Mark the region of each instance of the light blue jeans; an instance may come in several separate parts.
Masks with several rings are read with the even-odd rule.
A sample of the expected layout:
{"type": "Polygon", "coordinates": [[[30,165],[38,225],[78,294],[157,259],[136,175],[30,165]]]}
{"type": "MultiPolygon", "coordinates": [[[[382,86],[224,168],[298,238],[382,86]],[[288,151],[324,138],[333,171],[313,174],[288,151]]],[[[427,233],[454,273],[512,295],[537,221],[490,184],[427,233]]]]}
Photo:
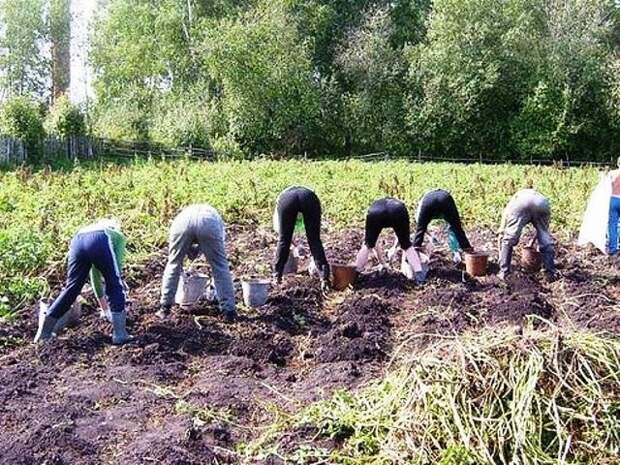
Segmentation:
{"type": "Polygon", "coordinates": [[[620,197],[616,196],[612,196],[610,200],[609,219],[609,232],[608,236],[609,240],[609,251],[610,255],[615,255],[618,251],[618,229],[620,221],[620,197]]]}
{"type": "Polygon", "coordinates": [[[161,305],[169,305],[173,303],[183,265],[183,261],[193,244],[198,244],[200,250],[206,257],[211,267],[221,311],[233,314],[236,310],[235,296],[232,278],[225,248],[225,233],[224,222],[216,210],[205,204],[188,206],[174,220],[170,230],[168,262],[164,271],[161,292],[161,305]]]}

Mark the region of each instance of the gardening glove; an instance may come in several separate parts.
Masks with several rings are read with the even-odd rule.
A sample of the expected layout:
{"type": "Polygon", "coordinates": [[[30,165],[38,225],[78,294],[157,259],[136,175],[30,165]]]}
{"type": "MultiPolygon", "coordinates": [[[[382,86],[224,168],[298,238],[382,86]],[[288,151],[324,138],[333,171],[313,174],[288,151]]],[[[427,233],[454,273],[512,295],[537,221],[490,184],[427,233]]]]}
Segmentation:
{"type": "Polygon", "coordinates": [[[319,274],[318,269],[315,262],[313,258],[310,261],[308,268],[308,272],[310,276],[315,276],[319,274]]]}

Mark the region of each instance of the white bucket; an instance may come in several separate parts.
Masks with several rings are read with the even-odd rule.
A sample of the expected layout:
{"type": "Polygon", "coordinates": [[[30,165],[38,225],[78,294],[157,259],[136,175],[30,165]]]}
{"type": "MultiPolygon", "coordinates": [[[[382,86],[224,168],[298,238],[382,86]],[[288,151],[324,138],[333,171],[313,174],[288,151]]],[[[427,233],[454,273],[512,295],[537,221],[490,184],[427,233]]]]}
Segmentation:
{"type": "MultiPolygon", "coordinates": [[[[415,279],[415,272],[404,255],[401,264],[401,271],[407,278],[411,280],[415,279]]],[[[424,277],[423,279],[426,279],[426,275],[428,274],[430,257],[424,253],[418,252],[420,259],[422,270],[424,277]]]]}
{"type": "Polygon", "coordinates": [[[266,303],[269,293],[270,280],[266,279],[246,279],[242,281],[242,287],[243,299],[246,306],[251,307],[260,307],[266,303]]]}
{"type": "Polygon", "coordinates": [[[202,274],[184,273],[180,278],[179,283],[175,297],[175,302],[180,305],[191,305],[196,303],[203,295],[209,279],[206,275],[202,274]]]}

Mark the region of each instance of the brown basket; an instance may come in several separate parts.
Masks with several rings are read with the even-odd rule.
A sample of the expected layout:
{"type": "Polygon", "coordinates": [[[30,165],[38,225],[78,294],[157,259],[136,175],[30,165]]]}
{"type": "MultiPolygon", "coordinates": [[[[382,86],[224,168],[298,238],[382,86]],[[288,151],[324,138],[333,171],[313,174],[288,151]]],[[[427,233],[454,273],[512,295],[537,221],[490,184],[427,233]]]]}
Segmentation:
{"type": "Polygon", "coordinates": [[[542,256],[540,252],[534,247],[523,247],[521,254],[521,265],[525,271],[534,273],[540,271],[542,264],[542,256]]]}
{"type": "Polygon", "coordinates": [[[335,290],[340,291],[345,289],[349,287],[356,280],[357,272],[355,266],[338,264],[331,264],[332,280],[332,285],[335,290]]]}
{"type": "Polygon", "coordinates": [[[473,276],[482,276],[486,275],[489,253],[485,252],[467,252],[464,254],[465,260],[465,265],[467,273],[473,276]]]}

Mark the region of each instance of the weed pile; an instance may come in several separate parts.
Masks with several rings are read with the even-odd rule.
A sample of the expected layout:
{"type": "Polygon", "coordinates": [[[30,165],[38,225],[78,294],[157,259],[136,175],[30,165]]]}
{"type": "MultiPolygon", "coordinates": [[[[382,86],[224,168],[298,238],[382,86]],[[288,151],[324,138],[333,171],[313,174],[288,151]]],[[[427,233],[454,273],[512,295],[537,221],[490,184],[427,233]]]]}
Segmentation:
{"type": "Polygon", "coordinates": [[[282,414],[270,430],[246,450],[248,462],[269,460],[274,463],[407,464],[425,464],[438,463],[445,465],[512,464],[536,465],[566,463],[614,463],[620,451],[620,341],[582,332],[561,332],[546,321],[543,329],[528,329],[521,335],[495,331],[476,336],[448,338],[419,355],[400,362],[384,379],[356,393],[339,391],[330,399],[316,403],[291,416],[282,414]]]}

